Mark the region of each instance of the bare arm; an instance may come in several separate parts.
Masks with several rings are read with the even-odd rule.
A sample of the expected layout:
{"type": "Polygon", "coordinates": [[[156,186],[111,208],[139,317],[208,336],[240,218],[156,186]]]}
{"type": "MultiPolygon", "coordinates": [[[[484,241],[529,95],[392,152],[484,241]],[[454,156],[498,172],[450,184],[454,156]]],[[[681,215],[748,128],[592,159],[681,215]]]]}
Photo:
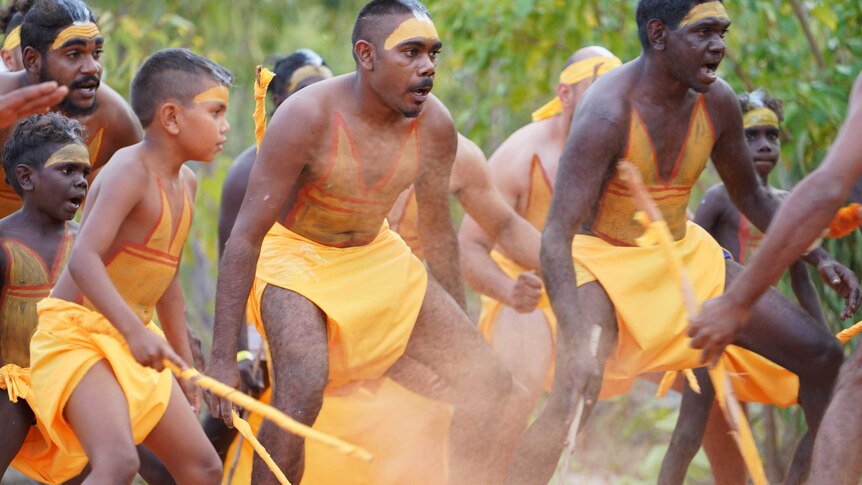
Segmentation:
{"type": "Polygon", "coordinates": [[[146,328],[125,301],[114,285],[103,262],[122,225],[143,197],[145,189],[149,186],[149,176],[145,168],[138,163],[122,163],[129,161],[121,158],[115,162],[123,164],[121,168],[105,173],[100,183],[95,186],[84,216],[85,220],[92,218],[94,222],[82,224],[71,253],[68,265],[69,273],[79,288],[93,304],[99,312],[111,322],[123,336],[136,360],[140,363],[161,370],[163,358],[167,358],[184,368],[183,361],[146,328]]]}
{"type": "Polygon", "coordinates": [[[695,213],[694,222],[700,226],[714,237],[717,226],[725,207],[727,201],[727,197],[726,193],[721,185],[716,185],[707,190],[695,213]]]}
{"type": "Polygon", "coordinates": [[[250,174],[256,155],[255,149],[253,148],[241,153],[229,169],[222,186],[218,224],[218,254],[221,259],[226,243],[237,218],[248,185],[250,174]]]}
{"type": "Polygon", "coordinates": [[[459,147],[458,157],[452,171],[452,184],[460,188],[456,193],[466,213],[494,240],[503,248],[506,254],[519,264],[530,269],[539,270],[540,234],[534,227],[516,213],[499,192],[492,181],[488,165],[478,148],[474,150],[464,150],[463,156],[459,147]]]}
{"type": "Polygon", "coordinates": [[[808,274],[806,266],[803,262],[797,261],[792,264],[789,270],[792,290],[802,308],[816,320],[828,329],[828,325],[824,316],[816,290],[808,274]]]}
{"type": "Polygon", "coordinates": [[[454,125],[448,112],[436,98],[432,98],[436,103],[428,108],[427,118],[422,121],[420,127],[420,140],[425,140],[420,147],[420,170],[415,184],[418,216],[418,233],[426,258],[430,272],[462,308],[466,309],[466,303],[463,284],[458,263],[458,247],[449,207],[449,181],[457,145],[457,138],[454,125]]]}
{"type": "MultiPolygon", "coordinates": [[[[216,291],[215,318],[212,351],[206,373],[236,388],[239,380],[236,359],[238,332],[242,323],[247,299],[251,289],[263,238],[285,207],[288,198],[303,170],[312,158],[314,143],[322,138],[325,125],[318,102],[310,97],[292,97],[280,106],[274,115],[249,178],[249,185],[256,189],[247,192],[222,256],[216,291]]],[[[209,403],[213,416],[221,417],[230,423],[231,404],[211,396],[209,403]]]]}

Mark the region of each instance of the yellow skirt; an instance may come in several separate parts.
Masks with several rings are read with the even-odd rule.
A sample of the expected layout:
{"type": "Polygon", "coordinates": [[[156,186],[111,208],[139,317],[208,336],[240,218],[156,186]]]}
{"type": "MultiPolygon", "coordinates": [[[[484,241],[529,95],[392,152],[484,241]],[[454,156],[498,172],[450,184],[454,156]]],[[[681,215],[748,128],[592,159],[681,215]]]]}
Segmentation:
{"type": "MultiPolygon", "coordinates": [[[[500,311],[504,308],[504,304],[483,294],[481,298],[482,306],[478,325],[478,329],[489,342],[493,343],[493,334],[500,311]]],[[[545,289],[543,287],[537,309],[542,311],[551,332],[552,338],[550,350],[550,362],[546,378],[545,389],[550,392],[553,380],[556,343],[557,323],[554,315],[545,289]]],[[[496,250],[491,252],[490,256],[503,272],[512,280],[516,280],[520,274],[529,271],[496,250]]]]}
{"type": "Polygon", "coordinates": [[[427,282],[427,271],[399,236],[388,228],[388,224],[384,222],[378,235],[371,243],[359,247],[337,248],[323,245],[299,236],[278,223],[271,228],[263,242],[252,292],[254,320],[261,323],[260,308],[261,299],[267,284],[296,292],[310,300],[326,314],[329,351],[329,372],[330,386],[337,386],[358,380],[372,380],[380,377],[404,352],[424,298],[427,282]]]}
{"type": "MultiPolygon", "coordinates": [[[[87,457],[79,441],[63,415],[64,408],[76,386],[94,364],[103,359],[110,365],[128,401],[133,437],[136,444],[141,443],[161,419],[170,399],[173,377],[167,369],[161,372],[139,365],[129,352],[122,336],[103,315],[74,303],[54,298],[47,298],[38,303],[39,323],[31,342],[31,373],[33,394],[29,401],[38,421],[43,423],[47,437],[56,451],[51,458],[58,471],[51,482],[62,482],[77,476],[87,463],[87,457]]],[[[151,321],[146,328],[163,337],[163,333],[151,321]]]]}

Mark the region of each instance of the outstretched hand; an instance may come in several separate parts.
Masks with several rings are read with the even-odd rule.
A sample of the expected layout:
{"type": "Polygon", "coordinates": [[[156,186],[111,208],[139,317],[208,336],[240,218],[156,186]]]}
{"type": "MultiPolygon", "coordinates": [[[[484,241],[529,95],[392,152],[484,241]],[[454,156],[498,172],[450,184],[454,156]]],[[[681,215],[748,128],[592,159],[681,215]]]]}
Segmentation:
{"type": "Polygon", "coordinates": [[[727,293],[716,298],[710,299],[704,303],[698,315],[690,318],[690,324],[687,335],[692,338],[691,345],[694,348],[702,349],[701,362],[715,365],[722,354],[725,347],[734,341],[738,333],[747,323],[750,317],[751,309],[737,302],[727,293]]]}
{"type": "Polygon", "coordinates": [[[834,260],[829,260],[817,266],[817,268],[822,280],[844,299],[845,306],[841,314],[841,319],[848,319],[856,313],[862,301],[862,290],[860,290],[858,279],[853,271],[834,260]]]}
{"type": "Polygon", "coordinates": [[[48,112],[50,108],[60,103],[68,93],[68,87],[60,86],[55,82],[51,81],[17,89],[4,95],[0,96],[0,129],[13,125],[19,119],[28,117],[34,114],[40,114],[48,112]]]}

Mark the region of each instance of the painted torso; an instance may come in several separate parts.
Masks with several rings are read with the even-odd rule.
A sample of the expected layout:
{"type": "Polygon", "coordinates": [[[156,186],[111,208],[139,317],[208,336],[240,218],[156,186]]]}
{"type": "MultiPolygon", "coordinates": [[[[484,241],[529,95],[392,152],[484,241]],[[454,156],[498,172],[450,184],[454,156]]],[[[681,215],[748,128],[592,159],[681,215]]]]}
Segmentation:
{"type": "Polygon", "coordinates": [[[341,114],[334,113],[332,137],[329,153],[319,176],[305,184],[298,192],[294,203],[283,222],[286,228],[302,236],[330,246],[348,246],[370,242],[377,235],[384,220],[398,197],[417,177],[419,166],[419,147],[418,122],[413,120],[400,146],[376,160],[370,160],[362,156],[357,148],[357,141],[341,114]]]}
{"type": "MultiPolygon", "coordinates": [[[[662,213],[674,238],[678,240],[685,236],[686,212],[691,190],[707,163],[715,141],[714,130],[705,105],[704,96],[700,95],[695,103],[690,119],[687,133],[669,176],[665,178],[661,175],[660,167],[668,165],[659,163],[654,145],[644,120],[635,108],[631,109],[627,148],[621,160],[627,160],[639,168],[648,189],[662,213]]],[[[637,209],[634,201],[617,171],[609,180],[602,195],[591,229],[593,234],[614,245],[635,245],[635,239],[643,233],[643,227],[632,218],[637,209]]]]}
{"type": "MultiPolygon", "coordinates": [[[[161,213],[159,219],[142,243],[123,242],[104,260],[110,279],[125,301],[143,323],[148,323],[152,318],[156,304],[164,294],[172,281],[178,269],[179,259],[191,225],[192,215],[192,202],[186,190],[183,195],[183,202],[180,218],[175,230],[169,201],[160,181],[158,184],[161,201],[161,213]]],[[[95,310],[94,304],[81,294],[78,299],[84,306],[95,310]]]]}
{"type": "Polygon", "coordinates": [[[4,285],[0,294],[0,348],[2,352],[0,360],[4,364],[14,364],[24,368],[30,366],[30,340],[38,322],[36,306],[39,300],[48,296],[60,273],[67,263],[73,240],[73,234],[67,229],[57,248],[53,262],[49,266],[42,257],[26,245],[15,239],[0,239],[0,247],[4,253],[6,262],[4,285]]]}

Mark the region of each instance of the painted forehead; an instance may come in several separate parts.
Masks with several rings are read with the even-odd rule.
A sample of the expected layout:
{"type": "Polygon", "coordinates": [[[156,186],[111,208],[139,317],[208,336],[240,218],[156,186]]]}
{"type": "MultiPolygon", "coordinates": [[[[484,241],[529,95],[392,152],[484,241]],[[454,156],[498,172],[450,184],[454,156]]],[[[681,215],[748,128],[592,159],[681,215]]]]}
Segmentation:
{"type": "Polygon", "coordinates": [[[73,39],[78,38],[92,39],[97,41],[101,38],[101,34],[95,23],[91,22],[76,22],[59,32],[52,45],[52,49],[56,50],[62,47],[67,42],[73,39]]]}
{"type": "Polygon", "coordinates": [[[45,162],[44,167],[48,167],[60,163],[78,163],[90,166],[89,152],[86,147],[78,143],[71,143],[64,146],[52,154],[45,162]]]}
{"type": "Polygon", "coordinates": [[[709,1],[711,2],[702,3],[694,6],[682,20],[678,26],[685,27],[709,19],[714,19],[720,21],[730,22],[730,18],[727,14],[722,2],[718,1],[709,1]]]}
{"type": "Polygon", "coordinates": [[[767,107],[763,107],[759,108],[753,109],[743,114],[743,125],[745,129],[758,126],[764,126],[779,127],[779,120],[777,114],[767,107]]]}
{"type": "Polygon", "coordinates": [[[412,16],[401,22],[385,40],[384,45],[384,50],[390,50],[399,44],[411,39],[424,38],[440,41],[435,27],[429,16],[421,12],[414,11],[412,16]]]}
{"type": "Polygon", "coordinates": [[[229,100],[229,90],[227,86],[221,85],[215,85],[204,90],[198,94],[193,98],[193,102],[197,104],[201,104],[209,102],[221,102],[228,106],[229,100]]]}

